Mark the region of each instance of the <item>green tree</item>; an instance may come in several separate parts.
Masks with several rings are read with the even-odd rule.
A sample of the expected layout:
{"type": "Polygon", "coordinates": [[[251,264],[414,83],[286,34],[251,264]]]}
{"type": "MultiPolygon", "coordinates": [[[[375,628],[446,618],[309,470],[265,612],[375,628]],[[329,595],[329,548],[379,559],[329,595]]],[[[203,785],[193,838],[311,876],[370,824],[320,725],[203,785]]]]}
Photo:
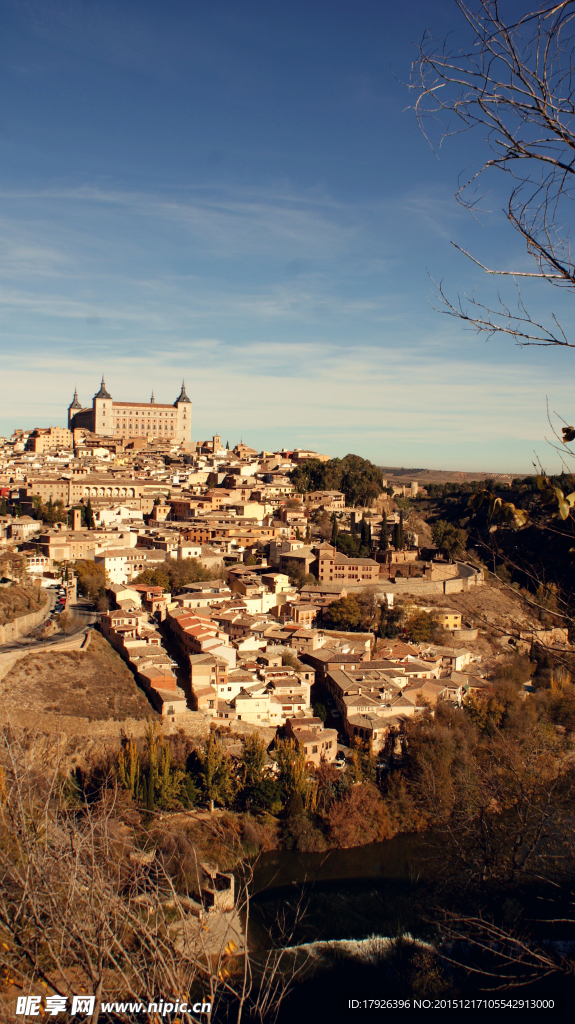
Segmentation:
{"type": "Polygon", "coordinates": [[[261,781],[264,775],[264,770],[267,753],[265,741],[256,733],[247,737],[243,741],[243,750],[241,761],[243,776],[243,783],[244,787],[252,787],[258,785],[261,781]]]}
{"type": "Polygon", "coordinates": [[[85,509],[85,524],[88,529],[93,530],[95,527],[95,523],[94,516],[91,504],[90,498],[89,497],[85,509]]]}
{"type": "Polygon", "coordinates": [[[104,567],[92,560],[84,560],[76,561],[74,568],[78,579],[78,586],[82,595],[88,597],[92,600],[96,600],[105,590],[106,580],[106,575],[104,567]]]}
{"type": "Polygon", "coordinates": [[[2,500],[0,506],[0,515],[4,516],[7,515],[7,506],[6,497],[4,496],[3,495],[2,500]]]}
{"type": "Polygon", "coordinates": [[[290,737],[277,741],[273,756],[278,764],[279,774],[279,781],[283,791],[288,799],[295,794],[303,801],[305,798],[309,783],[309,772],[306,764],[303,746],[299,745],[290,737]]]}
{"type": "Polygon", "coordinates": [[[245,808],[253,807],[278,811],[281,807],[281,787],[278,781],[270,777],[266,769],[266,761],[267,755],[265,742],[257,733],[244,739],[244,746],[241,762],[242,779],[240,796],[241,802],[245,808]]]}
{"type": "Polygon", "coordinates": [[[290,478],[300,493],[316,490],[339,490],[345,494],[347,505],[353,507],[360,505],[370,506],[383,490],[382,470],[367,460],[350,453],[342,459],[332,459],[325,463],[313,458],[290,473],[290,478]]]}
{"type": "Polygon", "coordinates": [[[432,527],[432,535],[434,543],[438,548],[448,559],[453,560],[461,558],[465,555],[465,549],[467,541],[467,532],[444,520],[437,520],[432,527]]]}
{"type": "Polygon", "coordinates": [[[351,762],[352,776],[354,782],[359,783],[366,782],[375,783],[376,779],[376,760],[371,740],[363,741],[358,738],[356,738],[352,745],[352,749],[350,758],[351,762]]]}
{"type": "Polygon", "coordinates": [[[441,643],[446,635],[444,630],[433,616],[421,610],[410,615],[405,624],[405,631],[408,639],[415,643],[441,643]]]}
{"type": "Polygon", "coordinates": [[[200,788],[203,795],[209,802],[212,813],[216,802],[225,806],[230,800],[233,794],[233,786],[230,759],[221,741],[211,732],[205,746],[197,752],[199,764],[199,776],[200,788]]]}
{"type": "Polygon", "coordinates": [[[188,583],[205,581],[220,577],[220,570],[206,570],[199,560],[191,558],[180,561],[168,557],[161,566],[154,570],[145,570],[136,577],[134,582],[163,587],[164,591],[178,594],[188,583]]]}
{"type": "Polygon", "coordinates": [[[380,619],[378,633],[380,638],[392,639],[396,638],[399,632],[399,625],[403,616],[403,610],[399,604],[393,607],[389,607],[386,599],[381,603],[380,619]]]}
{"type": "Polygon", "coordinates": [[[323,703],[319,702],[313,706],[313,712],[315,717],[320,718],[323,723],[326,721],[328,712],[326,707],[323,703]]]}
{"type": "Polygon", "coordinates": [[[281,656],[282,662],[282,666],[286,666],[292,668],[294,672],[304,671],[305,667],[301,661],[297,657],[296,653],[292,649],[286,648],[282,648],[281,656]]]}
{"type": "Polygon", "coordinates": [[[117,773],[121,783],[133,796],[137,795],[138,789],[140,782],[140,760],[136,744],[131,737],[126,744],[119,752],[117,766],[117,773]]]}
{"type": "Polygon", "coordinates": [[[333,628],[345,631],[356,631],[361,621],[362,614],[360,605],[355,595],[350,595],[330,603],[326,611],[327,617],[330,624],[333,628]]]}
{"type": "Polygon", "coordinates": [[[339,532],[338,523],[335,511],[331,515],[332,530],[331,537],[331,542],[333,546],[337,546],[338,532],[339,532]]]}

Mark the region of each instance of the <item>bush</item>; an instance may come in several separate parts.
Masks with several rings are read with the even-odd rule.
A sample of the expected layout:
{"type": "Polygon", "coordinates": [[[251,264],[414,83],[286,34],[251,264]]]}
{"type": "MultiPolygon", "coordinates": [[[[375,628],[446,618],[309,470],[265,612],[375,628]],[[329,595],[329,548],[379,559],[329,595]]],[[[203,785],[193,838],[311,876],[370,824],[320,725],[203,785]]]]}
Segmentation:
{"type": "Polygon", "coordinates": [[[351,787],[347,795],[333,804],[328,815],[329,837],[332,845],[341,848],[347,848],[384,840],[392,837],[393,833],[389,812],[378,788],[370,783],[351,787]]]}

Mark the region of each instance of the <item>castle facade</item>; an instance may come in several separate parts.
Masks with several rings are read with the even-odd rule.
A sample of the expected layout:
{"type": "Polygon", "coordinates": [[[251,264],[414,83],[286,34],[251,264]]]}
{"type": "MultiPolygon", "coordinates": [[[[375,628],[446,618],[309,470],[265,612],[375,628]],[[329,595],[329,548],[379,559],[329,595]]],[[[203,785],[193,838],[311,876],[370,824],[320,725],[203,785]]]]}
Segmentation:
{"type": "Polygon", "coordinates": [[[154,438],[191,442],[192,404],[186,393],[185,385],[183,381],[180,393],[173,404],[155,403],[153,392],[149,403],[114,401],[106,389],[103,376],[100,389],[94,396],[91,407],[83,408],[75,389],[73,401],[68,408],[68,429],[73,430],[79,428],[83,428],[93,433],[109,437],[154,438]]]}

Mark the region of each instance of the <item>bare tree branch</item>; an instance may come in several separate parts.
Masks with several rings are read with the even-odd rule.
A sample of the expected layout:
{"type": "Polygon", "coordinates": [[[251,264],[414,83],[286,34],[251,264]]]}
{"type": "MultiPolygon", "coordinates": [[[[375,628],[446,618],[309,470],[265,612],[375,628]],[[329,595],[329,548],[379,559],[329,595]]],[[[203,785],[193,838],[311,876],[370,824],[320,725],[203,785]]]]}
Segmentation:
{"type": "MultiPolygon", "coordinates": [[[[479,186],[485,175],[495,170],[510,176],[512,184],[504,216],[523,241],[527,255],[535,262],[537,270],[491,268],[457,243],[452,243],[488,275],[535,279],[572,290],[575,286],[575,267],[570,238],[570,219],[575,181],[575,0],[553,5],[542,3],[517,20],[503,18],[500,0],[454,0],[462,18],[463,45],[453,48],[449,40],[438,46],[427,32],[419,45],[419,55],[412,68],[409,86],[417,94],[414,109],[422,132],[432,146],[441,145],[451,136],[467,130],[480,130],[490,155],[456,190],[457,201],[473,213],[480,207],[483,196],[479,186]],[[439,126],[439,138],[435,142],[432,132],[432,126],[439,126]]],[[[437,292],[441,310],[464,321],[482,334],[512,336],[519,345],[575,347],[552,312],[547,326],[539,322],[526,310],[519,292],[519,313],[514,313],[501,298],[495,308],[472,297],[452,302],[438,285],[437,292]]]]}

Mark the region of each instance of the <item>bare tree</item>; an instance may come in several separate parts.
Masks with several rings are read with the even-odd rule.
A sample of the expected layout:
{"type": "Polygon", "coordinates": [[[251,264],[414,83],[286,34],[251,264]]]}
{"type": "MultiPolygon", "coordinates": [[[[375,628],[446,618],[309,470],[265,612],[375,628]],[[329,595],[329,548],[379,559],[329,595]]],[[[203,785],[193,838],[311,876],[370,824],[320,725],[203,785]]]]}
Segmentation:
{"type": "MultiPolygon", "coordinates": [[[[224,912],[212,911],[208,922],[201,905],[201,865],[190,842],[162,822],[160,847],[158,822],[150,828],[129,826],[119,809],[120,793],[113,785],[103,788],[99,800],[88,805],[79,795],[58,751],[47,750],[38,736],[21,742],[14,730],[0,733],[0,977],[25,995],[72,997],[88,992],[96,996],[92,1024],[118,1019],[112,1002],[143,1004],[138,1018],[156,1020],[157,1014],[146,1007],[167,998],[188,1002],[188,1012],[177,1011],[181,1020],[191,1023],[200,1019],[190,1008],[196,999],[210,1003],[213,1015],[228,1020],[272,1020],[302,966],[285,961],[281,948],[272,949],[257,965],[248,951],[249,904],[252,875],[249,864],[242,864],[232,930],[224,912]]],[[[14,1021],[15,998],[0,994],[3,1021],[14,1021]]],[[[291,936],[284,928],[279,946],[289,945],[291,936]]]]}
{"type": "Polygon", "coordinates": [[[570,290],[575,289],[575,267],[570,238],[570,215],[575,183],[575,0],[544,2],[517,18],[517,6],[493,0],[454,1],[463,19],[462,28],[463,46],[453,47],[450,39],[439,46],[427,32],[419,47],[419,55],[412,67],[410,86],[417,95],[415,110],[421,129],[433,145],[463,131],[481,131],[487,151],[483,164],[458,186],[456,199],[473,213],[479,210],[482,198],[481,181],[494,170],[509,177],[506,218],[518,234],[534,264],[533,269],[508,270],[486,266],[466,250],[455,246],[489,275],[513,278],[517,290],[514,305],[500,296],[493,307],[465,294],[451,300],[440,283],[436,288],[442,311],[462,320],[482,334],[511,336],[520,345],[575,347],[575,339],[569,336],[552,310],[546,320],[529,315],[517,279],[527,278],[570,290]],[[440,125],[438,141],[431,135],[436,124],[440,125]]]}

